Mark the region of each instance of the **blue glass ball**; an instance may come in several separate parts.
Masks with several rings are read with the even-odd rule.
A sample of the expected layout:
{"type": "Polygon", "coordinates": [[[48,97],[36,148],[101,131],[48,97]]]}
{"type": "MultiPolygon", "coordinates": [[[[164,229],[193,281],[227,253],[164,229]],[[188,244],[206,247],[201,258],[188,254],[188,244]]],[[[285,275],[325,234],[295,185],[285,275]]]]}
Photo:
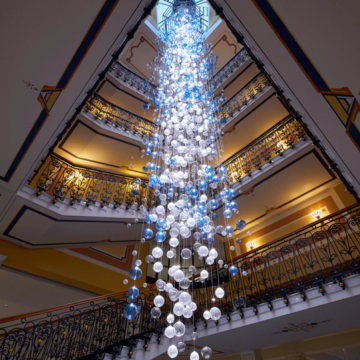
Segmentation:
{"type": "Polygon", "coordinates": [[[130,320],[134,319],[137,315],[138,310],[137,309],[136,305],[135,305],[132,303],[126,306],[124,310],[124,315],[126,319],[130,320]]]}
{"type": "Polygon", "coordinates": [[[232,211],[230,209],[226,209],[224,212],[224,217],[228,219],[232,217],[232,211]]]}
{"type": "Polygon", "coordinates": [[[151,153],[152,158],[155,158],[153,159],[157,158],[158,154],[158,152],[154,151],[151,153]]]}
{"type": "Polygon", "coordinates": [[[206,224],[206,220],[202,218],[199,218],[196,223],[196,225],[199,229],[203,229],[206,224]]]}
{"type": "Polygon", "coordinates": [[[152,214],[148,214],[145,218],[145,222],[148,224],[150,224],[154,222],[154,218],[152,214]]]}
{"type": "Polygon", "coordinates": [[[167,225],[166,220],[162,219],[158,219],[156,223],[156,229],[160,231],[164,231],[167,227],[167,225]]]}
{"type": "Polygon", "coordinates": [[[146,148],[145,153],[146,155],[150,155],[151,153],[151,149],[150,148],[146,148]]]}
{"type": "Polygon", "coordinates": [[[236,202],[232,201],[231,201],[229,205],[229,208],[232,210],[237,210],[238,206],[236,202]]]}
{"type": "Polygon", "coordinates": [[[238,222],[237,220],[236,228],[239,230],[243,230],[246,226],[247,225],[245,221],[243,220],[239,220],[238,222]]]}
{"type": "Polygon", "coordinates": [[[169,164],[173,166],[174,165],[176,165],[177,161],[175,157],[170,157],[169,160],[169,164]]]}
{"type": "Polygon", "coordinates": [[[239,244],[241,243],[241,239],[240,238],[236,238],[235,241],[238,245],[239,244]]]}
{"type": "Polygon", "coordinates": [[[197,190],[193,188],[194,189],[191,189],[189,193],[190,197],[194,199],[198,197],[198,192],[197,190]]]}
{"type": "Polygon", "coordinates": [[[159,165],[156,166],[156,171],[159,172],[161,171],[161,166],[159,165]]]}
{"type": "Polygon", "coordinates": [[[200,233],[201,235],[202,240],[206,240],[208,235],[207,232],[203,231],[200,233]]]}
{"type": "Polygon", "coordinates": [[[213,167],[211,165],[207,165],[205,168],[205,172],[208,174],[212,174],[214,171],[213,167]]]}
{"type": "Polygon", "coordinates": [[[148,167],[144,166],[143,166],[142,170],[145,172],[149,171],[148,170],[148,167]]]}
{"type": "Polygon", "coordinates": [[[164,242],[166,238],[166,234],[165,233],[160,231],[160,233],[159,231],[156,235],[156,241],[159,242],[164,242]]]}
{"type": "Polygon", "coordinates": [[[227,235],[231,235],[230,236],[232,235],[234,231],[233,227],[229,225],[229,227],[228,225],[225,229],[225,233],[226,231],[227,235]]]}
{"type": "Polygon", "coordinates": [[[150,239],[153,235],[153,231],[149,228],[147,229],[145,229],[143,233],[143,235],[145,239],[150,239]]]}
{"type": "Polygon", "coordinates": [[[218,184],[220,181],[220,179],[216,174],[213,178],[213,183],[218,184]]]}
{"type": "Polygon", "coordinates": [[[128,292],[128,296],[133,300],[137,298],[139,294],[139,289],[135,286],[133,286],[129,288],[128,292]]]}
{"type": "Polygon", "coordinates": [[[226,167],[222,167],[220,168],[219,168],[218,172],[220,175],[224,175],[228,172],[227,171],[226,167]]]}
{"type": "Polygon", "coordinates": [[[218,220],[219,217],[217,213],[213,213],[212,217],[214,221],[215,220],[218,220]]]}
{"type": "Polygon", "coordinates": [[[214,237],[212,236],[208,236],[207,239],[206,239],[209,244],[212,244],[214,241],[214,237]]]}
{"type": "Polygon", "coordinates": [[[149,104],[144,104],[143,107],[144,110],[149,110],[150,107],[149,104]]]}
{"type": "Polygon", "coordinates": [[[142,270],[138,267],[137,266],[133,267],[130,271],[130,275],[131,279],[136,280],[140,279],[142,275],[142,270]]]}
{"type": "Polygon", "coordinates": [[[208,185],[206,181],[203,180],[199,182],[198,187],[201,191],[205,191],[207,189],[208,185]]]}
{"type": "Polygon", "coordinates": [[[213,175],[211,172],[209,175],[208,173],[205,177],[206,181],[211,182],[213,181],[213,175]]]}
{"type": "Polygon", "coordinates": [[[218,201],[216,199],[212,199],[210,202],[210,206],[212,210],[216,209],[219,205],[218,201]]]}
{"type": "Polygon", "coordinates": [[[233,264],[229,269],[229,271],[230,275],[235,276],[239,273],[238,272],[237,266],[236,268],[233,264]]]}

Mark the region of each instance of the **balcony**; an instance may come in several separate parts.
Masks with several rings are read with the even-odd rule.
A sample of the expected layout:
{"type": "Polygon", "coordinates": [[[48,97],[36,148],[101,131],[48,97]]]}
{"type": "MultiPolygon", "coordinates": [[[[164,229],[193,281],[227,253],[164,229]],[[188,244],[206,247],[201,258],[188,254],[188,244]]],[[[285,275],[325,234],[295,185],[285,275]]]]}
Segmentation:
{"type": "Polygon", "coordinates": [[[236,153],[220,165],[226,167],[232,183],[239,182],[253,173],[267,167],[279,157],[287,151],[295,147],[299,143],[305,140],[307,135],[302,126],[291,115],[277,124],[252,142],[247,146],[236,153]]]}
{"type": "Polygon", "coordinates": [[[53,204],[70,199],[70,205],[75,206],[80,204],[91,208],[93,206],[118,208],[124,206],[133,213],[143,206],[149,206],[155,204],[155,197],[153,191],[148,189],[147,180],[137,179],[121,175],[117,175],[105,172],[82,168],[71,164],[54,154],[52,154],[39,166],[34,175],[29,181],[29,185],[37,190],[37,196],[45,194],[51,197],[53,204]]]}
{"type": "MultiPolygon", "coordinates": [[[[345,312],[334,297],[335,292],[345,300],[358,294],[355,290],[359,282],[360,262],[360,206],[352,205],[241,256],[217,270],[209,267],[209,278],[204,282],[192,276],[193,297],[198,306],[194,314],[194,325],[192,319],[186,320],[188,328],[185,341],[189,340],[189,332],[195,325],[200,337],[216,335],[219,331],[235,331],[240,327],[254,324],[255,319],[259,322],[282,315],[291,316],[299,311],[300,305],[306,302],[308,308],[319,305],[320,301],[328,306],[335,301],[339,315],[345,312]],[[216,305],[221,310],[222,316],[218,321],[206,320],[202,317],[203,310],[216,305]],[[221,285],[225,292],[225,297],[212,301],[214,290],[221,285]],[[238,268],[237,276],[230,276],[227,266],[232,264],[238,268]],[[244,324],[242,318],[249,319],[244,324]],[[317,299],[316,305],[311,301],[317,299]]],[[[155,320],[150,313],[154,298],[158,293],[154,285],[141,290],[140,296],[134,301],[138,308],[138,315],[132,320],[126,320],[123,315],[124,308],[127,304],[127,293],[123,292],[112,294],[53,308],[1,319],[3,333],[0,340],[1,351],[5,359],[56,358],[77,359],[86,359],[90,354],[100,357],[106,353],[111,355],[115,358],[119,355],[130,358],[139,350],[143,359],[155,358],[154,353],[147,352],[150,346],[156,346],[157,355],[164,352],[164,346],[157,347],[156,343],[166,343],[167,339],[161,335],[167,325],[165,316],[155,320]]],[[[166,295],[165,303],[161,309],[164,315],[170,310],[170,301],[166,295]]],[[[349,311],[347,316],[354,316],[349,311]]]]}

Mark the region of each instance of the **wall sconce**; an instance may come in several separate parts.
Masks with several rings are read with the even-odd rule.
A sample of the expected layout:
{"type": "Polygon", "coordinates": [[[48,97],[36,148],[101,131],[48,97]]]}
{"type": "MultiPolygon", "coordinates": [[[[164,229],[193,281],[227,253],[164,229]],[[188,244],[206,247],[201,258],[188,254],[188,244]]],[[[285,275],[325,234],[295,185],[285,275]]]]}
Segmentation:
{"type": "Polygon", "coordinates": [[[246,246],[252,250],[254,249],[255,245],[255,241],[253,240],[254,241],[250,241],[246,243],[246,246]]]}
{"type": "Polygon", "coordinates": [[[322,210],[318,209],[320,210],[316,210],[314,211],[310,214],[315,220],[319,220],[321,218],[322,214],[322,210]]]}

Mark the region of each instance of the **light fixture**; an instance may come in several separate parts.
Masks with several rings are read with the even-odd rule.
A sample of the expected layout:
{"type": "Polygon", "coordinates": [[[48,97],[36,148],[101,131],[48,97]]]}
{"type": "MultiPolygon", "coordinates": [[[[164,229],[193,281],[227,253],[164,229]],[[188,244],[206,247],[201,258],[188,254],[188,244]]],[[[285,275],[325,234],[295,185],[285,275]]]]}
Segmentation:
{"type": "Polygon", "coordinates": [[[315,220],[319,220],[321,218],[322,214],[322,210],[318,209],[320,210],[316,210],[314,211],[310,214],[315,220]]]}
{"type": "Polygon", "coordinates": [[[255,245],[255,241],[253,240],[248,242],[247,241],[246,246],[252,250],[254,249],[255,245]]]}

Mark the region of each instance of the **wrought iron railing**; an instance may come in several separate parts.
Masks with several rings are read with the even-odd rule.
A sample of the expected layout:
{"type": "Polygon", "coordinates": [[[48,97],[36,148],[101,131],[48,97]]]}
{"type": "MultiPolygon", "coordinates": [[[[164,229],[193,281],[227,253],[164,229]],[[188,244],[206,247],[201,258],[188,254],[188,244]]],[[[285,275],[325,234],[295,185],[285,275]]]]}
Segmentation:
{"type": "Polygon", "coordinates": [[[305,140],[306,136],[306,133],[302,126],[291,116],[289,116],[271,128],[251,143],[240,150],[220,165],[227,168],[230,180],[234,183],[251,174],[255,169],[261,169],[264,165],[272,162],[275,157],[280,155],[286,150],[292,147],[299,141],[305,140]]]}
{"type": "Polygon", "coordinates": [[[62,201],[66,198],[71,199],[71,204],[82,203],[91,206],[97,204],[103,207],[111,205],[116,209],[124,204],[128,208],[137,209],[137,206],[152,206],[155,201],[154,191],[148,188],[148,181],[120,175],[79,167],[71,164],[54,154],[52,154],[46,160],[37,170],[37,175],[29,181],[29,184],[37,189],[37,195],[39,196],[44,193],[53,197],[53,202],[62,201]]]}
{"type": "Polygon", "coordinates": [[[242,49],[226,64],[217,72],[217,74],[212,77],[210,81],[210,85],[215,88],[217,88],[222,84],[235,73],[237,69],[239,69],[244,62],[249,58],[249,56],[246,50],[242,49]]]}
{"type": "Polygon", "coordinates": [[[252,100],[268,86],[270,86],[269,82],[265,75],[260,73],[251,80],[242,88],[222,105],[222,110],[218,113],[218,117],[223,119],[227,121],[231,118],[252,100]]]}
{"type": "Polygon", "coordinates": [[[125,67],[118,62],[115,62],[111,68],[109,72],[122,84],[132,89],[142,95],[146,98],[152,98],[156,90],[156,86],[148,82],[148,81],[125,67]]]}
{"type": "Polygon", "coordinates": [[[150,138],[154,131],[156,131],[156,125],[152,122],[118,106],[112,104],[108,102],[96,93],[87,103],[84,108],[84,111],[90,113],[93,117],[102,121],[111,126],[113,126],[128,133],[136,136],[150,138]]]}
{"type": "MultiPolygon", "coordinates": [[[[209,322],[201,317],[204,309],[217,306],[230,323],[232,313],[237,310],[243,318],[245,308],[252,308],[254,314],[258,314],[258,306],[265,303],[271,311],[273,307],[272,301],[281,298],[285,304],[289,304],[288,296],[294,293],[300,293],[301,298],[306,302],[306,289],[318,288],[319,294],[326,295],[324,285],[328,283],[337,283],[341,288],[345,288],[344,278],[360,273],[360,206],[353,205],[239,257],[228,264],[238,267],[238,274],[232,277],[224,266],[217,271],[209,268],[209,279],[203,282],[193,276],[190,290],[198,307],[195,313],[195,330],[201,321],[205,328],[209,322]],[[224,288],[225,296],[221,299],[212,300],[214,292],[219,285],[224,288]]],[[[159,293],[153,285],[141,290],[139,297],[134,301],[138,308],[138,315],[132,320],[126,320],[122,313],[129,300],[125,292],[113,294],[41,311],[0,319],[2,330],[0,338],[0,360],[44,359],[97,359],[108,353],[117,356],[125,345],[129,347],[128,354],[130,358],[133,350],[140,338],[146,351],[151,334],[157,334],[158,342],[166,325],[166,315],[171,310],[169,298],[165,296],[165,303],[161,309],[163,314],[159,319],[153,319],[150,313],[154,298],[159,293]]],[[[185,324],[193,327],[193,319],[188,319],[185,324]]]]}

